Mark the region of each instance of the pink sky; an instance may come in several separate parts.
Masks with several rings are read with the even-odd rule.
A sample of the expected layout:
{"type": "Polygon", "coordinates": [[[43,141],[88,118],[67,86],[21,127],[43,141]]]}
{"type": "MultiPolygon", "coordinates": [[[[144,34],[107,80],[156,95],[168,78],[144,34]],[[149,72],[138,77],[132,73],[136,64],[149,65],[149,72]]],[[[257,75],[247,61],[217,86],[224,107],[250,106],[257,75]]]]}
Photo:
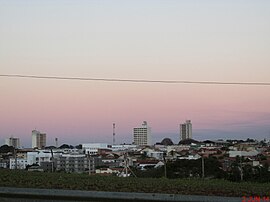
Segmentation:
{"type": "MultiPolygon", "coordinates": [[[[270,1],[236,1],[231,0],[218,2],[207,0],[203,2],[197,1],[123,1],[117,0],[112,3],[108,1],[60,1],[0,1],[0,74],[12,74],[80,77],[163,80],[217,81],[230,82],[269,82],[270,68],[270,1]]],[[[112,142],[112,123],[116,122],[118,143],[132,143],[132,128],[140,125],[145,119],[152,128],[154,141],[160,141],[165,137],[171,137],[175,142],[179,142],[179,124],[188,119],[192,119],[194,139],[243,138],[270,138],[270,86],[234,86],[179,84],[115,83],[107,82],[71,81],[24,79],[0,77],[0,142],[12,135],[21,138],[23,145],[30,146],[31,130],[36,129],[48,134],[48,143],[52,144],[55,137],[59,138],[60,143],[78,144],[84,142],[112,142]]]]}
{"type": "Polygon", "coordinates": [[[117,127],[117,143],[132,143],[132,128],[140,125],[145,119],[152,128],[154,141],[161,141],[163,137],[168,136],[178,142],[179,124],[190,118],[193,122],[194,138],[199,139],[212,138],[212,139],[237,137],[237,132],[246,132],[245,137],[256,137],[261,138],[268,135],[270,115],[269,107],[270,99],[267,87],[233,86],[208,86],[168,84],[142,84],[71,81],[18,79],[3,79],[6,86],[1,85],[1,89],[9,89],[2,91],[0,123],[5,127],[1,127],[1,134],[18,136],[24,139],[25,144],[30,143],[31,130],[35,128],[48,134],[48,142],[52,142],[56,136],[63,143],[68,142],[72,143],[89,142],[111,142],[112,128],[112,123],[115,122],[117,127]],[[254,129],[249,128],[255,126],[258,133],[253,135],[254,129]],[[205,130],[210,130],[209,134],[205,134],[205,130]]]}

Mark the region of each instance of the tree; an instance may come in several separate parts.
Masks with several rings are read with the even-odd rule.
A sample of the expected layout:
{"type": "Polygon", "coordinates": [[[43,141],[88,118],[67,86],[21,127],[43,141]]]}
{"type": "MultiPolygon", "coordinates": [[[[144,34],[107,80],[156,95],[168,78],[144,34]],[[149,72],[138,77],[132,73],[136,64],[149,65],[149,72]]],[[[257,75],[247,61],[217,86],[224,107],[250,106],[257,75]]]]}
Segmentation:
{"type": "Polygon", "coordinates": [[[70,149],[70,146],[68,144],[64,144],[59,147],[61,149],[70,149]]]}
{"type": "Polygon", "coordinates": [[[255,142],[255,140],[250,138],[247,138],[246,142],[255,142]]]}
{"type": "Polygon", "coordinates": [[[14,151],[14,147],[13,146],[3,145],[0,147],[0,153],[9,153],[9,152],[13,153],[14,151]]]}
{"type": "Polygon", "coordinates": [[[185,145],[189,145],[193,143],[196,144],[198,144],[200,142],[193,139],[183,139],[185,140],[181,140],[179,143],[179,146],[181,144],[185,145]]]}
{"type": "Polygon", "coordinates": [[[76,145],[75,148],[78,149],[82,149],[82,144],[78,144],[80,145],[76,145]]]}
{"type": "Polygon", "coordinates": [[[54,146],[46,146],[45,149],[56,149],[56,147],[54,146]]]}
{"type": "Polygon", "coordinates": [[[164,138],[161,142],[162,145],[167,145],[165,146],[169,145],[173,145],[174,144],[172,140],[169,138],[164,138]]]}

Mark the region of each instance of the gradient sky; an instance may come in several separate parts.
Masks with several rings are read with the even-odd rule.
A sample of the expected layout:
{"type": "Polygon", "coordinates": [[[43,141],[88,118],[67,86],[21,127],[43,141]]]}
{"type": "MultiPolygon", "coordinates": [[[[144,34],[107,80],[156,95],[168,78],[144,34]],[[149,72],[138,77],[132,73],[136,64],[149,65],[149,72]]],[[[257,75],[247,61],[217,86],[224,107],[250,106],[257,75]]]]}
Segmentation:
{"type": "MultiPolygon", "coordinates": [[[[270,0],[196,0],[136,0],[132,1],[126,0],[84,0],[63,1],[57,0],[23,0],[6,1],[0,0],[0,74],[12,74],[104,78],[167,80],[211,81],[234,82],[270,82],[270,0]]],[[[31,130],[36,129],[47,134],[47,142],[52,145],[55,137],[59,138],[59,144],[67,143],[74,144],[93,142],[112,142],[112,123],[116,122],[116,143],[132,143],[132,128],[140,125],[145,119],[152,128],[154,142],[160,141],[165,137],[170,137],[175,143],[179,141],[179,124],[190,118],[193,124],[193,138],[199,140],[224,138],[222,139],[244,138],[270,139],[270,86],[235,86],[183,84],[123,83],[80,81],[39,80],[0,77],[0,145],[4,144],[4,139],[12,135],[21,138],[22,146],[31,146],[31,130]]]]}

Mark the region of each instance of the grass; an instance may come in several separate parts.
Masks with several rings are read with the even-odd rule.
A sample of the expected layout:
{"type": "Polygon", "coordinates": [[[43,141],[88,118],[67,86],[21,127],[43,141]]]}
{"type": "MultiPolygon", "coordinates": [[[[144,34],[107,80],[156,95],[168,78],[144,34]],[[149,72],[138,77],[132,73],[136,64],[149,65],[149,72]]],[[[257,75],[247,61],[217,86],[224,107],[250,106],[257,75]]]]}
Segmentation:
{"type": "Polygon", "coordinates": [[[0,187],[12,187],[35,188],[58,189],[84,190],[95,191],[126,192],[160,193],[192,195],[204,195],[227,196],[233,196],[237,197],[248,196],[270,196],[270,183],[260,183],[242,182],[240,183],[217,179],[206,180],[198,179],[176,179],[154,178],[122,178],[111,176],[89,176],[86,174],[51,173],[35,172],[30,172],[19,170],[1,170],[0,171],[0,187]]]}

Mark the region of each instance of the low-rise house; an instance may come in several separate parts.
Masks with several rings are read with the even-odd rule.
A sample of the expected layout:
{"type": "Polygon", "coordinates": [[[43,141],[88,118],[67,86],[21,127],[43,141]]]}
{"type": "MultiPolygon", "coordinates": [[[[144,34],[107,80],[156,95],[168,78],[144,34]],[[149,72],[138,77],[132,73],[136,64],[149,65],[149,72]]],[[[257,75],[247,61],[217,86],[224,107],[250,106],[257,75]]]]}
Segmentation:
{"type": "Polygon", "coordinates": [[[119,145],[112,145],[112,148],[111,148],[113,152],[119,152],[132,151],[136,151],[137,149],[137,145],[131,144],[121,144],[119,145]]]}
{"type": "Polygon", "coordinates": [[[101,169],[96,169],[95,172],[97,174],[102,174],[109,175],[107,174],[111,175],[113,174],[118,175],[122,172],[123,168],[99,168],[101,169]]]}
{"type": "Polygon", "coordinates": [[[138,160],[137,164],[137,168],[141,170],[146,170],[150,168],[154,168],[159,162],[158,160],[138,160]]]}
{"type": "Polygon", "coordinates": [[[171,151],[172,150],[177,151],[175,152],[180,152],[184,150],[187,151],[189,151],[191,147],[190,145],[169,145],[171,146],[167,146],[167,152],[171,151]]]}
{"type": "Polygon", "coordinates": [[[163,160],[164,154],[162,151],[149,150],[146,154],[147,157],[152,158],[159,160],[163,160]]]}
{"type": "Polygon", "coordinates": [[[106,158],[105,159],[101,159],[102,165],[102,166],[106,166],[111,168],[114,167],[119,167],[122,161],[121,159],[114,159],[108,158],[110,159],[106,158]]]}
{"type": "Polygon", "coordinates": [[[112,147],[113,146],[105,143],[88,143],[86,144],[82,144],[82,148],[85,152],[85,154],[88,154],[92,156],[93,155],[97,155],[100,149],[101,150],[109,150],[107,149],[111,150],[112,147]]]}
{"type": "Polygon", "coordinates": [[[213,155],[220,153],[223,153],[217,148],[212,147],[210,148],[200,148],[198,152],[197,153],[206,157],[210,157],[208,156],[213,155]]]}
{"type": "Polygon", "coordinates": [[[196,155],[190,155],[178,157],[178,159],[183,160],[183,159],[190,160],[196,160],[201,158],[202,157],[198,154],[194,154],[196,155]]]}
{"type": "Polygon", "coordinates": [[[260,153],[256,150],[252,150],[254,151],[229,151],[229,157],[235,157],[237,156],[242,157],[240,156],[249,157],[256,156],[260,153]]]}
{"type": "Polygon", "coordinates": [[[32,172],[31,171],[33,172],[34,170],[36,173],[36,171],[40,172],[44,172],[44,169],[39,166],[32,166],[28,168],[28,171],[32,172]]]}

